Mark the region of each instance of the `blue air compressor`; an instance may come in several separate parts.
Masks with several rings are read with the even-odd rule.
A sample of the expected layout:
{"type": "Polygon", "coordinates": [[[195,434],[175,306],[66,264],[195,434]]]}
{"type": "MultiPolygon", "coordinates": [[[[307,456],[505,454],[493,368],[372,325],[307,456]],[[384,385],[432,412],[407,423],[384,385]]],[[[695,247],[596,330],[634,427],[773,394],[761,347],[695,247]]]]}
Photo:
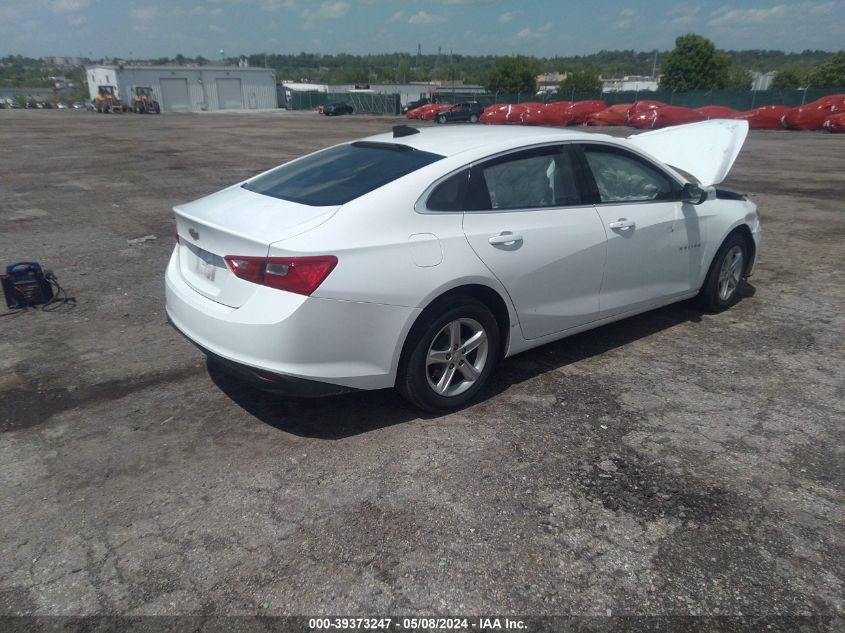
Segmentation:
{"type": "Polygon", "coordinates": [[[45,273],[38,262],[20,262],[6,266],[5,274],[0,276],[7,306],[11,309],[18,309],[30,306],[49,303],[53,298],[53,290],[49,280],[50,272],[45,273]]]}

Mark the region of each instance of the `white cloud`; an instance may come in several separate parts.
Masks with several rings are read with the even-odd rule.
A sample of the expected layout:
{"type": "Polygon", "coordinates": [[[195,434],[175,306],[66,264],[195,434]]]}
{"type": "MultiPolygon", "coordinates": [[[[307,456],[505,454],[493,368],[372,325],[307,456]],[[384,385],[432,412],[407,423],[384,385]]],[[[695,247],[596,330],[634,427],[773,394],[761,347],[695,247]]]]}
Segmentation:
{"type": "Polygon", "coordinates": [[[208,9],[210,8],[200,5],[198,5],[193,7],[190,11],[190,15],[197,16],[207,15],[210,16],[219,16],[223,14],[224,10],[219,7],[208,9]]]}
{"type": "Polygon", "coordinates": [[[330,2],[324,2],[315,10],[308,8],[305,9],[302,14],[305,19],[304,28],[309,29],[313,28],[318,22],[322,21],[339,19],[345,17],[349,10],[350,4],[344,0],[337,0],[330,2]]]}
{"type": "Polygon", "coordinates": [[[440,24],[446,21],[446,17],[439,15],[432,15],[422,10],[409,18],[408,22],[411,24],[422,25],[431,25],[440,24]]]}
{"type": "Polygon", "coordinates": [[[216,33],[225,33],[226,29],[217,25],[213,24],[208,27],[209,32],[216,33]]]}
{"type": "Polygon", "coordinates": [[[78,12],[90,6],[92,0],[53,0],[51,3],[51,7],[54,12],[78,12]]]}
{"type": "Polygon", "coordinates": [[[499,0],[439,0],[441,4],[448,5],[472,5],[481,6],[495,4],[499,2],[499,0]]]}
{"type": "Polygon", "coordinates": [[[709,26],[732,26],[736,24],[761,24],[786,17],[787,11],[787,5],[781,4],[766,8],[731,9],[730,7],[724,7],[716,11],[713,18],[708,23],[709,26]]]}
{"type": "Polygon", "coordinates": [[[159,8],[155,6],[149,6],[147,7],[142,7],[133,9],[130,11],[130,15],[134,20],[141,21],[150,21],[157,18],[162,14],[159,8]]]}
{"type": "Polygon", "coordinates": [[[392,15],[388,21],[392,23],[403,21],[404,15],[403,11],[397,11],[392,15]]]}
{"type": "Polygon", "coordinates": [[[344,17],[347,13],[350,7],[349,3],[342,0],[337,0],[333,2],[323,2],[318,9],[310,14],[313,19],[338,19],[344,17]]]}
{"type": "Polygon", "coordinates": [[[637,11],[627,7],[620,12],[619,17],[614,23],[614,27],[618,29],[627,29],[632,27],[638,16],[637,11]]]}
{"type": "Polygon", "coordinates": [[[67,22],[70,26],[77,27],[81,26],[85,24],[89,21],[87,17],[83,15],[71,15],[67,17],[67,22]]]}
{"type": "Polygon", "coordinates": [[[517,17],[522,15],[524,13],[521,11],[511,11],[502,14],[499,16],[498,21],[499,24],[507,24],[517,17]]]}
{"type": "Polygon", "coordinates": [[[548,22],[544,25],[536,30],[529,27],[524,28],[514,35],[512,39],[521,40],[535,40],[544,38],[554,27],[554,23],[548,22]]]}

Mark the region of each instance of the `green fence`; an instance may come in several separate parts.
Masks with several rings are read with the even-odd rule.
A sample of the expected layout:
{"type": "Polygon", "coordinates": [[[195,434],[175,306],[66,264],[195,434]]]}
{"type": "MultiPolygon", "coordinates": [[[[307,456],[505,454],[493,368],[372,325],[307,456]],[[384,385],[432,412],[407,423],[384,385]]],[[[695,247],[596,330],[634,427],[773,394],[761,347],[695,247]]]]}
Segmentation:
{"type": "MultiPolygon", "coordinates": [[[[810,88],[806,90],[785,90],[751,91],[719,90],[688,92],[652,91],[601,93],[597,91],[589,93],[563,93],[542,97],[530,92],[513,94],[500,93],[492,94],[477,94],[443,91],[437,94],[437,100],[442,103],[457,103],[465,101],[476,101],[485,107],[495,104],[566,100],[570,101],[602,99],[609,105],[633,102],[639,100],[655,100],[670,104],[695,108],[710,105],[728,106],[741,111],[765,105],[799,106],[825,96],[842,93],[844,89],[818,89],[810,88]]],[[[310,110],[330,102],[342,101],[352,106],[355,112],[391,114],[400,114],[400,96],[396,94],[381,94],[352,92],[344,93],[292,92],[291,104],[293,110],[310,110]]]]}
{"type": "Polygon", "coordinates": [[[384,94],[353,92],[341,93],[329,93],[314,91],[306,92],[291,92],[291,100],[292,110],[311,110],[318,106],[323,106],[328,103],[335,102],[344,102],[352,106],[356,113],[400,114],[400,96],[396,94],[384,94]]]}
{"type": "Polygon", "coordinates": [[[544,98],[530,92],[513,94],[502,93],[478,95],[454,95],[444,92],[438,93],[438,100],[443,103],[454,103],[473,100],[478,102],[484,107],[498,103],[548,102],[564,100],[571,101],[602,99],[609,105],[624,103],[631,103],[638,100],[656,100],[669,104],[696,108],[708,105],[722,105],[742,111],[765,105],[799,106],[828,95],[844,93],[842,88],[823,89],[810,88],[806,90],[779,90],[757,91],[717,90],[691,92],[651,91],[601,93],[597,91],[588,93],[559,93],[544,98]]]}

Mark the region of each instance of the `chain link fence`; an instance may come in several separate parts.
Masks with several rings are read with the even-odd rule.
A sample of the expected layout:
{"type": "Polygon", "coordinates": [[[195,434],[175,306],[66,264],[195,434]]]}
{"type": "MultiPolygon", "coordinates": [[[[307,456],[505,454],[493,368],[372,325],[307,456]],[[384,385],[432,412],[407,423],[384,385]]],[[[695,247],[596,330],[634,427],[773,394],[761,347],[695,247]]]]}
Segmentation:
{"type": "Polygon", "coordinates": [[[330,93],[314,91],[291,92],[291,104],[293,110],[312,110],[319,106],[324,106],[328,103],[337,102],[344,102],[353,107],[355,113],[400,114],[400,96],[396,94],[384,94],[355,92],[337,93],[330,93]]]}
{"type": "MultiPolygon", "coordinates": [[[[792,90],[744,91],[718,90],[687,92],[651,91],[602,93],[598,91],[585,93],[576,92],[539,96],[531,92],[511,94],[506,93],[484,94],[453,92],[441,92],[436,95],[437,102],[450,104],[476,100],[484,107],[496,104],[535,102],[573,101],[603,99],[610,105],[633,102],[639,100],[657,100],[668,104],[695,108],[710,105],[726,106],[742,111],[766,105],[800,106],[825,96],[842,93],[843,89],[809,88],[805,90],[792,90]]],[[[350,92],[344,93],[330,93],[309,91],[291,93],[291,104],[293,110],[312,110],[327,103],[342,101],[352,106],[356,113],[400,114],[400,95],[350,92]]]]}
{"type": "Polygon", "coordinates": [[[757,91],[717,90],[686,92],[656,91],[620,92],[602,93],[598,91],[584,93],[580,92],[561,93],[543,96],[528,92],[512,94],[502,93],[478,95],[443,93],[438,93],[438,101],[442,103],[457,103],[463,101],[477,101],[484,107],[500,103],[508,104],[532,102],[576,101],[602,99],[609,105],[633,102],[639,100],[657,100],[668,104],[695,108],[710,105],[718,105],[730,107],[742,111],[765,105],[783,105],[793,107],[805,104],[825,96],[843,93],[843,88],[809,88],[805,90],[779,90],[757,91]]]}

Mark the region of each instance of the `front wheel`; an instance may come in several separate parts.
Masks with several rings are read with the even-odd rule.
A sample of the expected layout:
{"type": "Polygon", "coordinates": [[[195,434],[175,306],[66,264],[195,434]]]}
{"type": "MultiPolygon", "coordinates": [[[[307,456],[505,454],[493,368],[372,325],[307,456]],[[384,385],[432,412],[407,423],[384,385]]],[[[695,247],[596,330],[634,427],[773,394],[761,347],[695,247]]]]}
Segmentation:
{"type": "Polygon", "coordinates": [[[457,306],[439,313],[434,309],[411,333],[412,338],[401,360],[396,388],[412,405],[429,412],[444,412],[461,407],[473,398],[484,386],[496,365],[500,349],[500,333],[497,321],[487,306],[467,296],[451,304],[457,306]]]}
{"type": "Polygon", "coordinates": [[[703,309],[713,312],[720,312],[732,306],[738,299],[740,284],[743,278],[747,260],[747,245],[743,236],[737,233],[732,233],[725,241],[716,253],[698,297],[698,303],[703,309]]]}
{"type": "Polygon", "coordinates": [[[437,122],[441,124],[445,124],[446,122],[446,117],[444,116],[440,116],[437,118],[437,122]]]}

